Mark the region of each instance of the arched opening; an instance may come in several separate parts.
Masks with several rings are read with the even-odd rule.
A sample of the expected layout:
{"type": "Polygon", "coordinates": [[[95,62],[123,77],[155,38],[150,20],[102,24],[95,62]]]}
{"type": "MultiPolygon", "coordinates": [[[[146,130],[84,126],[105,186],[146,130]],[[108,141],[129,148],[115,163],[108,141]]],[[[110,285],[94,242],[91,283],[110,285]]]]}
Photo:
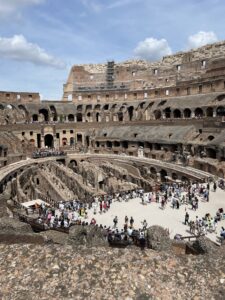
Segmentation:
{"type": "Polygon", "coordinates": [[[55,106],[51,105],[50,108],[51,113],[53,118],[53,122],[54,120],[56,123],[57,119],[57,114],[55,106]]]}
{"type": "Polygon", "coordinates": [[[216,159],[217,154],[216,156],[216,150],[211,148],[207,148],[206,151],[207,158],[208,157],[214,159],[216,159]]]}
{"type": "Polygon", "coordinates": [[[122,141],[122,143],[121,143],[123,148],[128,149],[128,142],[126,141],[122,141]]]}
{"type": "Polygon", "coordinates": [[[83,142],[83,138],[82,134],[77,134],[77,141],[78,143],[82,143],[83,142]]]}
{"type": "Polygon", "coordinates": [[[114,141],[114,147],[120,147],[120,142],[116,141],[114,141]]]}
{"type": "Polygon", "coordinates": [[[39,112],[39,114],[43,115],[45,123],[46,122],[50,121],[49,120],[49,113],[47,109],[40,109],[39,112]]]}
{"type": "Polygon", "coordinates": [[[33,122],[37,122],[38,120],[38,115],[37,114],[33,114],[32,116],[32,120],[33,122]]]}
{"type": "Polygon", "coordinates": [[[96,122],[100,122],[100,115],[97,111],[96,116],[96,122]]]}
{"type": "Polygon", "coordinates": [[[189,180],[186,176],[182,176],[181,179],[181,180],[184,184],[185,182],[189,182],[189,180]]]}
{"type": "Polygon", "coordinates": [[[51,134],[47,134],[47,136],[46,134],[44,138],[45,146],[45,147],[52,148],[54,148],[54,140],[52,135],[51,134]]]}
{"type": "Polygon", "coordinates": [[[91,110],[92,109],[92,105],[87,105],[86,107],[86,111],[91,110]]]}
{"type": "Polygon", "coordinates": [[[21,110],[26,118],[27,116],[28,118],[28,112],[24,105],[20,105],[18,106],[19,110],[21,110]]]}
{"type": "Polygon", "coordinates": [[[160,171],[160,177],[162,182],[165,182],[166,181],[167,171],[163,169],[160,171]]]}
{"type": "Polygon", "coordinates": [[[215,138],[214,136],[210,135],[209,137],[208,135],[208,140],[211,141],[215,138]]]}
{"type": "Polygon", "coordinates": [[[82,111],[82,105],[78,105],[77,107],[77,111],[82,111]]]}
{"type": "Polygon", "coordinates": [[[176,173],[172,173],[172,178],[173,180],[177,180],[178,179],[178,175],[176,173]]]}
{"type": "Polygon", "coordinates": [[[107,148],[112,148],[112,142],[111,141],[107,141],[106,144],[107,148]]]}
{"type": "Polygon", "coordinates": [[[156,110],[155,112],[154,110],[154,116],[156,120],[161,119],[161,111],[160,110],[156,110]]]}
{"type": "Polygon", "coordinates": [[[86,121],[89,122],[91,121],[91,113],[89,111],[86,116],[86,121]]]}
{"type": "Polygon", "coordinates": [[[216,115],[219,116],[225,116],[225,107],[221,106],[219,106],[216,111],[216,115]]]}
{"type": "Polygon", "coordinates": [[[191,116],[191,110],[187,108],[185,109],[184,110],[183,115],[184,113],[184,118],[190,118],[191,116]]]}
{"type": "Polygon", "coordinates": [[[70,140],[70,146],[74,146],[74,137],[71,137],[70,140]]]}
{"type": "Polygon", "coordinates": [[[204,117],[203,116],[203,110],[200,108],[196,108],[194,112],[195,116],[195,117],[200,118],[204,117]]]}
{"type": "Polygon", "coordinates": [[[65,146],[67,145],[67,138],[63,137],[65,138],[62,138],[62,145],[65,146]]]}
{"type": "Polygon", "coordinates": [[[86,136],[86,144],[88,148],[90,145],[90,137],[88,136],[86,136]]]}
{"type": "Polygon", "coordinates": [[[74,115],[73,114],[69,114],[68,117],[68,121],[70,122],[74,122],[74,115]]]}
{"type": "Polygon", "coordinates": [[[164,110],[165,116],[165,118],[171,118],[171,111],[170,107],[168,107],[164,110]]]}
{"type": "Polygon", "coordinates": [[[150,170],[150,177],[154,179],[158,178],[157,177],[157,170],[153,167],[151,167],[150,170]]]}
{"type": "Polygon", "coordinates": [[[173,113],[175,119],[176,118],[181,118],[181,111],[179,109],[175,109],[173,113]]]}
{"type": "Polygon", "coordinates": [[[77,122],[82,122],[83,120],[83,118],[82,113],[77,113],[77,117],[76,115],[77,119],[77,122]]]}
{"type": "Polygon", "coordinates": [[[123,113],[122,112],[118,112],[118,121],[121,122],[123,121],[123,113]]]}
{"type": "Polygon", "coordinates": [[[132,106],[128,107],[129,121],[132,121],[133,117],[133,114],[134,108],[135,107],[132,106]]]}
{"type": "Polygon", "coordinates": [[[213,117],[213,108],[212,107],[208,107],[206,110],[206,116],[209,117],[213,117]]]}
{"type": "Polygon", "coordinates": [[[0,106],[0,110],[4,110],[4,107],[1,103],[0,106]]]}

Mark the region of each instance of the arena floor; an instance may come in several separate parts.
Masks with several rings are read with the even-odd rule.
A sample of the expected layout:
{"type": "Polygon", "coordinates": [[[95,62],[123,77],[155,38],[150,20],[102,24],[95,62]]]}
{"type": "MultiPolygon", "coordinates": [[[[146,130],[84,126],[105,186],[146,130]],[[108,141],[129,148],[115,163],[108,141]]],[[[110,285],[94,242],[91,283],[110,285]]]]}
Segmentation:
{"type": "MultiPolygon", "coordinates": [[[[199,207],[197,211],[193,211],[190,205],[181,205],[179,209],[173,209],[170,202],[169,202],[164,210],[161,209],[161,205],[158,203],[150,203],[143,205],[140,198],[131,199],[127,202],[120,202],[116,201],[111,204],[111,208],[105,213],[100,214],[99,211],[95,216],[92,209],[88,214],[88,222],[94,217],[99,225],[113,226],[113,220],[116,215],[118,218],[118,227],[119,229],[123,228],[125,216],[132,217],[134,218],[134,228],[136,229],[143,228],[141,223],[145,218],[149,226],[158,225],[168,228],[172,239],[176,233],[178,233],[184,236],[190,236],[189,226],[184,225],[185,210],[187,210],[190,216],[190,220],[195,220],[197,215],[201,219],[206,213],[210,213],[213,218],[216,214],[217,210],[222,207],[225,211],[225,191],[218,188],[216,192],[210,191],[210,195],[209,202],[199,200],[199,207]]],[[[218,223],[217,229],[215,233],[207,233],[207,237],[216,242],[221,230],[221,226],[225,226],[225,220],[223,220],[218,223]]]]}

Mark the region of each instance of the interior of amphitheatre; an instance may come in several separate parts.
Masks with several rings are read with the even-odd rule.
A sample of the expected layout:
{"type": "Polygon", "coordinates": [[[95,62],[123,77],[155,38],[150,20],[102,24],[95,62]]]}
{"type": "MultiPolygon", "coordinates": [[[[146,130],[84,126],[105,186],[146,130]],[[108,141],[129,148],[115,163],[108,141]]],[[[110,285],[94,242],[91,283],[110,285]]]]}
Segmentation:
{"type": "Polygon", "coordinates": [[[142,189],[146,192],[156,192],[161,183],[174,184],[189,184],[195,182],[206,182],[224,178],[225,170],[225,42],[220,42],[186,52],[164,57],[162,61],[153,63],[137,60],[118,63],[112,61],[97,65],[74,65],[71,69],[67,81],[64,85],[62,99],[55,101],[41,100],[38,93],[27,92],[21,93],[6,91],[0,91],[0,193],[9,211],[9,202],[18,208],[23,203],[40,199],[53,206],[77,199],[88,204],[95,197],[142,189]]]}

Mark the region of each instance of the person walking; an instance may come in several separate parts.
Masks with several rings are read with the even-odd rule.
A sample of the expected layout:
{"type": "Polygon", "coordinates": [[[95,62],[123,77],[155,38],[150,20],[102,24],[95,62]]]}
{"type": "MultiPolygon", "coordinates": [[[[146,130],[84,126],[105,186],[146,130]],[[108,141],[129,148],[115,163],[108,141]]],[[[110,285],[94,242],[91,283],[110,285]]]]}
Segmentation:
{"type": "Polygon", "coordinates": [[[130,219],[130,224],[131,228],[133,228],[134,220],[132,216],[130,219]]]}
{"type": "Polygon", "coordinates": [[[113,220],[114,224],[114,228],[118,227],[117,226],[118,221],[118,217],[116,215],[115,218],[113,220]]]}
{"type": "Polygon", "coordinates": [[[185,215],[185,220],[184,224],[187,225],[189,221],[189,215],[187,211],[185,215]]]}

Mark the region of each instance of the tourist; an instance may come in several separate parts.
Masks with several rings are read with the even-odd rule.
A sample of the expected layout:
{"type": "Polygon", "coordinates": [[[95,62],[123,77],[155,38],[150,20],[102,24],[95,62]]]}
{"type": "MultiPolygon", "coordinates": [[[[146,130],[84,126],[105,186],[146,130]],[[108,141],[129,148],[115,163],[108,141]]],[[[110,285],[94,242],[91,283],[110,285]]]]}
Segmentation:
{"type": "Polygon", "coordinates": [[[130,219],[130,224],[131,228],[133,228],[134,220],[132,216],[130,219]]]}
{"type": "Polygon", "coordinates": [[[187,225],[189,221],[189,215],[187,211],[185,215],[185,220],[184,224],[187,225]]]}
{"type": "Polygon", "coordinates": [[[143,227],[143,230],[146,230],[148,225],[146,220],[145,219],[142,223],[143,227]]]}
{"type": "Polygon", "coordinates": [[[114,228],[118,227],[117,226],[118,221],[118,217],[116,215],[115,218],[113,220],[114,224],[114,228]]]}

